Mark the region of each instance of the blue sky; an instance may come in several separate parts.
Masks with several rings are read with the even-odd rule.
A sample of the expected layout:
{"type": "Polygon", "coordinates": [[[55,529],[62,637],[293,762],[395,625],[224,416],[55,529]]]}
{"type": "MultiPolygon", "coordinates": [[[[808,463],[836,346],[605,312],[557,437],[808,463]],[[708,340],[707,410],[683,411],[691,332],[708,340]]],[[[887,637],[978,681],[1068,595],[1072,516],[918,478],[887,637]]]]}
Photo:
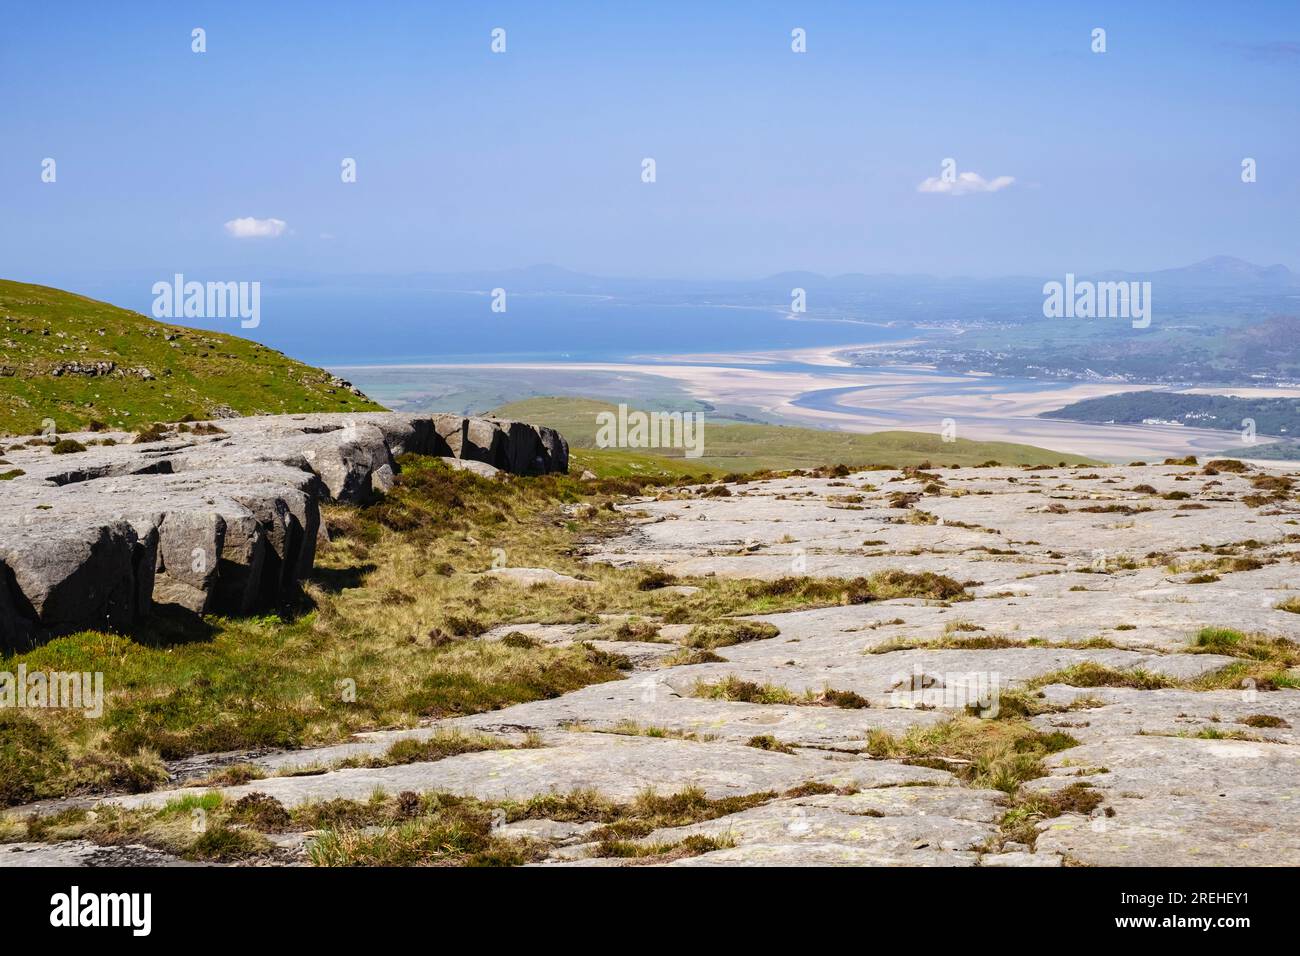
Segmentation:
{"type": "Polygon", "coordinates": [[[1169,267],[1221,253],[1300,269],[1300,10],[1296,3],[686,3],[375,3],[9,3],[0,48],[0,276],[70,284],[80,277],[213,273],[258,276],[498,269],[548,263],[611,276],[746,277],[795,270],[988,275],[1169,267]],[[958,196],[917,191],[948,156],[985,179],[1014,177],[1007,188],[958,196]],[[223,224],[240,217],[283,220],[286,230],[275,238],[233,238],[223,224]],[[790,30],[806,28],[808,53],[791,53],[790,30]],[[358,182],[340,182],[342,158],[358,160],[358,182]],[[206,29],[208,53],[191,53],[191,28],[206,29]],[[1241,159],[1258,161],[1258,182],[1240,182],[1241,159]],[[489,51],[492,28],[507,30],[507,53],[489,51]],[[1107,29],[1107,53],[1089,50],[1093,27],[1107,29]],[[656,159],[658,182],[640,182],[642,158],[656,159]],[[57,182],[40,182],[44,157],[57,160],[57,182]]]}

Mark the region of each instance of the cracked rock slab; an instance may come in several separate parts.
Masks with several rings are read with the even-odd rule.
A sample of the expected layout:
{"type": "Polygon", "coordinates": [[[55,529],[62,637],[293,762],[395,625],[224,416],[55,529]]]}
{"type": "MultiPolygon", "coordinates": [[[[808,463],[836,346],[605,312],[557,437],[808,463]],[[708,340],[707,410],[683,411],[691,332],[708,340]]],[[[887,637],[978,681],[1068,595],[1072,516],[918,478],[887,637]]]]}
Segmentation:
{"type": "Polygon", "coordinates": [[[1121,736],[1060,752],[1048,759],[1052,776],[1026,784],[1027,789],[1055,789],[1084,780],[1102,793],[1114,816],[1069,814],[1043,823],[1037,842],[1038,852],[1056,852],[1088,865],[1210,866],[1219,865],[1292,866],[1300,864],[1300,756],[1294,745],[1156,736],[1121,736]],[[1108,772],[1092,772],[1081,778],[1074,775],[1082,768],[1103,768],[1108,772]]]}
{"type": "Polygon", "coordinates": [[[55,844],[37,843],[13,843],[0,845],[0,867],[109,867],[132,866],[191,866],[198,865],[152,848],[136,844],[101,846],[88,841],[78,840],[55,844]]]}
{"type": "Polygon", "coordinates": [[[1282,690],[1268,692],[1243,690],[1193,691],[1166,689],[1144,691],[1126,688],[1074,688],[1059,684],[1042,688],[1046,702],[1067,708],[1076,699],[1089,698],[1103,704],[1067,713],[1044,714],[1034,720],[1044,730],[1064,730],[1083,742],[1140,734],[1157,734],[1187,736],[1240,735],[1293,745],[1300,744],[1300,691],[1282,690]]]}
{"type": "Polygon", "coordinates": [[[643,731],[648,729],[742,743],[756,736],[770,735],[787,744],[802,747],[852,750],[864,748],[870,732],[877,729],[900,735],[915,726],[931,726],[949,716],[935,711],[875,708],[855,709],[793,705],[769,705],[706,699],[687,696],[674,687],[680,667],[618,681],[589,686],[558,698],[515,705],[498,711],[448,720],[442,726],[493,733],[528,731],[553,732],[572,726],[590,730],[612,730],[628,724],[643,731]]]}
{"type": "MultiPolygon", "coordinates": [[[[788,789],[812,780],[838,786],[891,786],[903,783],[950,783],[953,778],[946,772],[858,758],[835,759],[821,755],[775,753],[744,746],[605,734],[572,733],[556,745],[533,749],[488,751],[459,755],[433,762],[374,769],[343,769],[315,776],[269,778],[239,786],[219,788],[228,801],[257,791],[275,797],[287,806],[338,798],[366,801],[378,788],[391,795],[403,791],[445,791],[486,800],[523,800],[536,795],[593,789],[612,800],[629,801],[651,786],[662,795],[697,786],[712,798],[788,789]]],[[[207,791],[192,788],[110,798],[104,802],[127,807],[159,807],[174,799],[207,791]]]]}
{"type": "Polygon", "coordinates": [[[734,842],[735,846],[673,861],[673,865],[832,865],[976,866],[981,848],[996,835],[1004,796],[996,791],[975,791],[962,788],[898,787],[843,796],[833,795],[778,800],[717,819],[683,827],[661,829],[636,842],[643,844],[672,844],[691,836],[709,836],[734,842]]]}

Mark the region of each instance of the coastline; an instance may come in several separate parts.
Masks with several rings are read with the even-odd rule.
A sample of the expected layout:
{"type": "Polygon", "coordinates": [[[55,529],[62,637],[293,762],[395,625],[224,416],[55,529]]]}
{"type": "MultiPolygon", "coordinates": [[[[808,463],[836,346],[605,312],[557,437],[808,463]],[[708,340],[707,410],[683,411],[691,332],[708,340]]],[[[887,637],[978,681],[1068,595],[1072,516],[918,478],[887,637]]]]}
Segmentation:
{"type": "Polygon", "coordinates": [[[1041,418],[1037,415],[1085,398],[1153,388],[1145,384],[1049,382],[944,372],[914,367],[875,368],[850,365],[836,353],[863,348],[856,345],[766,352],[672,356],[673,361],[577,362],[429,363],[334,366],[365,391],[381,372],[430,373],[429,382],[444,386],[460,372],[526,372],[563,381],[565,394],[579,394],[581,376],[597,374],[629,377],[628,398],[636,399],[635,377],[654,377],[707,405],[751,410],[758,416],[801,426],[865,432],[888,430],[940,432],[950,418],[959,437],[1016,442],[1114,461],[1126,461],[1218,453],[1240,442],[1237,433],[1170,425],[1110,425],[1041,418]]]}

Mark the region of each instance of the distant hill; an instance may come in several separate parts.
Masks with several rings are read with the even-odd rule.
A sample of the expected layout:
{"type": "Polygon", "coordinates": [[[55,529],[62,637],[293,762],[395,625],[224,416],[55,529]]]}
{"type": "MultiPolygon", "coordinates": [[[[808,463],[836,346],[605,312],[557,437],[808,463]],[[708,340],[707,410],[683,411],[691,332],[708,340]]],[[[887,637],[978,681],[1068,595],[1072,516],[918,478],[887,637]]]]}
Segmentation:
{"type": "Polygon", "coordinates": [[[1236,431],[1242,430],[1245,418],[1253,420],[1257,436],[1300,437],[1300,399],[1284,398],[1250,398],[1157,391],[1137,391],[1088,399],[1042,414],[1038,417],[1100,423],[1140,423],[1149,419],[1178,423],[1190,427],[1236,431]]]}
{"type": "Polygon", "coordinates": [[[41,428],[43,419],[53,419],[58,431],[81,430],[97,422],[128,430],[157,421],[176,421],[190,415],[197,419],[243,414],[374,410],[381,407],[327,372],[293,360],[266,346],[232,335],[162,323],[141,314],[61,290],[0,279],[0,433],[29,434],[41,428]]]}
{"type": "Polygon", "coordinates": [[[1246,458],[1254,460],[1295,462],[1300,461],[1300,442],[1294,441],[1272,441],[1243,449],[1240,445],[1219,452],[1213,457],[1238,458],[1246,458]]]}
{"type": "MultiPolygon", "coordinates": [[[[1025,289],[1041,304],[1041,284],[1048,279],[1061,279],[1061,275],[1010,275],[983,277],[858,272],[830,275],[807,270],[793,270],[754,278],[699,279],[602,276],[570,270],[553,264],[539,264],[530,267],[459,273],[418,273],[395,276],[362,275],[338,277],[353,285],[399,288],[489,289],[500,285],[521,292],[599,293],[613,295],[681,295],[712,293],[776,292],[785,301],[794,286],[830,293],[909,293],[959,295],[987,295],[1025,289]]],[[[1159,270],[1081,272],[1078,278],[1152,280],[1166,287],[1300,287],[1300,276],[1280,264],[1262,266],[1228,255],[1216,255],[1188,265],[1159,270]]],[[[302,279],[300,285],[321,284],[318,280],[302,279]]]]}
{"type": "Polygon", "coordinates": [[[1089,278],[1107,279],[1148,280],[1166,287],[1174,285],[1197,287],[1248,287],[1263,286],[1288,287],[1300,285],[1300,277],[1282,264],[1263,266],[1230,256],[1218,255],[1184,266],[1142,273],[1127,271],[1113,271],[1101,273],[1089,278]]]}
{"type": "Polygon", "coordinates": [[[555,427],[571,444],[571,469],[589,468],[598,474],[712,474],[741,473],[766,469],[783,470],[839,464],[854,465],[887,464],[902,466],[931,461],[935,466],[980,464],[992,460],[1005,464],[1097,463],[1092,459],[1014,443],[959,440],[947,444],[939,435],[904,431],[889,431],[866,434],[777,425],[739,423],[705,417],[703,457],[686,459],[681,449],[597,449],[597,413],[617,410],[617,405],[584,398],[548,397],[513,402],[495,409],[491,414],[555,427]]]}

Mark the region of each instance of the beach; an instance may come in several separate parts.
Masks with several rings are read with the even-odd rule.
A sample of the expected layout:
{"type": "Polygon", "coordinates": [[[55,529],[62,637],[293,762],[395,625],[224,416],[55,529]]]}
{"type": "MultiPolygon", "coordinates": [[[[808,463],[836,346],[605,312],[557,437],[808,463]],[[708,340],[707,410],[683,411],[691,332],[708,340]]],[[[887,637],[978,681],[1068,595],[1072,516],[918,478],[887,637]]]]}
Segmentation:
{"type": "Polygon", "coordinates": [[[1113,461],[1126,461],[1213,454],[1238,449],[1237,457],[1250,457],[1238,433],[1169,425],[1116,425],[1087,423],[1037,417],[1079,400],[1154,387],[1135,383],[1033,381],[905,367],[872,368],[849,365],[841,356],[846,346],[779,351],[678,355],[659,360],[616,362],[522,362],[348,366],[335,369],[366,391],[385,373],[400,372],[406,381],[425,381],[445,393],[458,378],[470,373],[508,378],[528,373],[543,392],[552,380],[559,394],[581,394],[584,377],[612,379],[624,384],[628,401],[661,393],[683,395],[708,406],[780,423],[865,432],[888,430],[941,432],[947,419],[958,437],[1023,443],[1113,461]]]}

